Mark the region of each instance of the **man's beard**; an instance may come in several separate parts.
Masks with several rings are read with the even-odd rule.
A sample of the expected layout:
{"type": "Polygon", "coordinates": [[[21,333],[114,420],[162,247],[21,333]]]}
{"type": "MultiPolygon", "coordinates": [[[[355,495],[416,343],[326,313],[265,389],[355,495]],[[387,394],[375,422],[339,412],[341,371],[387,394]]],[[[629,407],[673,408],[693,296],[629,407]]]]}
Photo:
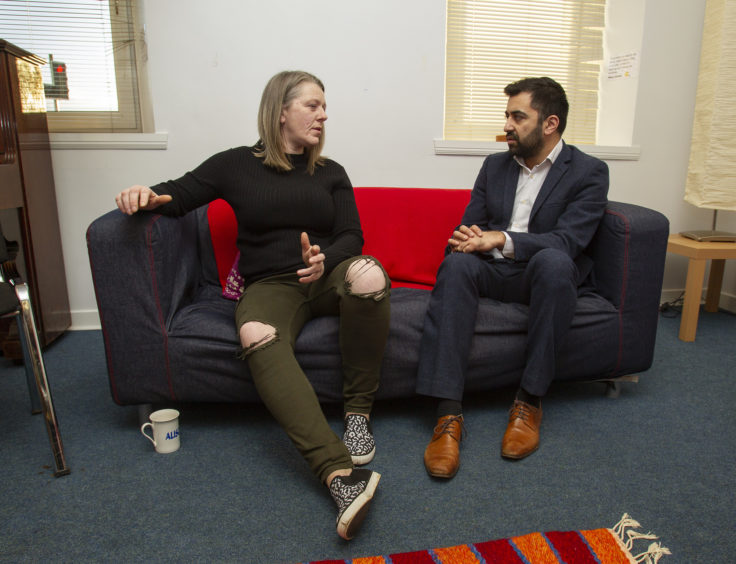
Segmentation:
{"type": "Polygon", "coordinates": [[[509,148],[510,152],[514,155],[522,159],[526,159],[537,155],[542,148],[544,143],[542,129],[542,123],[540,122],[536,128],[522,141],[515,133],[511,136],[517,143],[509,148]]]}

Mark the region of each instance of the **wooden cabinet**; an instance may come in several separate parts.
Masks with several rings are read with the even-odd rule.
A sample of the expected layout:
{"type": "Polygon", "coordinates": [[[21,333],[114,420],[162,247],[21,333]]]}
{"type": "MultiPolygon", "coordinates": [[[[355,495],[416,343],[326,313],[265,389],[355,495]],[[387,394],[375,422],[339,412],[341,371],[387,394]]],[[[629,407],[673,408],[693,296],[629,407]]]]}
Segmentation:
{"type": "Polygon", "coordinates": [[[0,209],[16,209],[21,239],[24,269],[23,275],[31,290],[31,300],[35,310],[37,327],[42,345],[47,345],[70,326],[71,320],[51,159],[41,67],[46,61],[0,39],[0,209]]]}

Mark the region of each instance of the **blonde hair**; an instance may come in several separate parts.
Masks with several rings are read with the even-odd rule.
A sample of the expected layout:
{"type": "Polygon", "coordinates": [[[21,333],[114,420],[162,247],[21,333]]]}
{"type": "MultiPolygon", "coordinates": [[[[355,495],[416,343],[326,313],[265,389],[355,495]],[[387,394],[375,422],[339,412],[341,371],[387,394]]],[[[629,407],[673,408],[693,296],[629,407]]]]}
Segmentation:
{"type": "MultiPolygon", "coordinates": [[[[300,93],[301,85],[306,82],[314,83],[324,91],[324,85],[315,75],[302,71],[282,71],[271,78],[264,89],[261,100],[258,115],[258,132],[260,138],[254,155],[264,159],[264,164],[282,171],[289,171],[294,168],[285,151],[282,135],[280,118],[283,109],[289,105],[300,93]]],[[[324,128],[317,146],[304,148],[307,156],[307,170],[309,174],[314,174],[316,166],[324,164],[324,159],[321,155],[324,144],[324,128]]]]}

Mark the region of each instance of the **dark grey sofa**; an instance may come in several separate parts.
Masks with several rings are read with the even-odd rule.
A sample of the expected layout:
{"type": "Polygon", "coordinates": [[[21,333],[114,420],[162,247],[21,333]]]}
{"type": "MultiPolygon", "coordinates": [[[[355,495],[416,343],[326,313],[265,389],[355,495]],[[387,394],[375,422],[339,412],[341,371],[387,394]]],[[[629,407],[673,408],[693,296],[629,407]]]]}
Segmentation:
{"type": "MultiPolygon", "coordinates": [[[[144,212],[130,217],[114,210],[92,222],[87,233],[89,257],[102,327],[112,398],[120,405],[151,404],[174,402],[259,402],[245,363],[237,358],[238,342],[233,320],[235,302],[222,298],[205,206],[177,219],[144,212]]],[[[640,206],[611,202],[588,252],[594,259],[597,292],[580,297],[574,321],[559,358],[557,380],[612,380],[647,370],[652,362],[669,225],[663,214],[640,206]]],[[[527,307],[484,299],[480,308],[469,367],[466,391],[487,390],[518,383],[525,358],[527,307]]],[[[399,286],[391,291],[391,331],[384,358],[378,400],[413,396],[422,325],[430,291],[399,286]]],[[[321,400],[328,402],[341,401],[341,377],[336,318],[326,316],[307,323],[296,344],[297,357],[321,400]]],[[[359,204],[367,243],[372,219],[359,204]]],[[[373,253],[386,264],[380,253],[373,253]]]]}

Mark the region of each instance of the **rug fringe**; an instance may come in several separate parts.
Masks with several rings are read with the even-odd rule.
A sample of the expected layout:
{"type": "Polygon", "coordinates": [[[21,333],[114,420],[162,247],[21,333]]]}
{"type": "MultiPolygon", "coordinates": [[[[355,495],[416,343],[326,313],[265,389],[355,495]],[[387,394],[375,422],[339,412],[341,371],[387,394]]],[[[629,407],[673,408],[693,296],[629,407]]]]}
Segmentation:
{"type": "MultiPolygon", "coordinates": [[[[644,540],[655,540],[660,537],[651,533],[642,533],[632,529],[641,527],[640,523],[625,512],[621,519],[612,529],[612,530],[630,553],[631,553],[635,541],[644,540]]],[[[662,546],[660,542],[653,542],[648,545],[647,550],[632,557],[636,563],[655,564],[665,555],[671,555],[671,551],[666,547],[662,546]]]]}

